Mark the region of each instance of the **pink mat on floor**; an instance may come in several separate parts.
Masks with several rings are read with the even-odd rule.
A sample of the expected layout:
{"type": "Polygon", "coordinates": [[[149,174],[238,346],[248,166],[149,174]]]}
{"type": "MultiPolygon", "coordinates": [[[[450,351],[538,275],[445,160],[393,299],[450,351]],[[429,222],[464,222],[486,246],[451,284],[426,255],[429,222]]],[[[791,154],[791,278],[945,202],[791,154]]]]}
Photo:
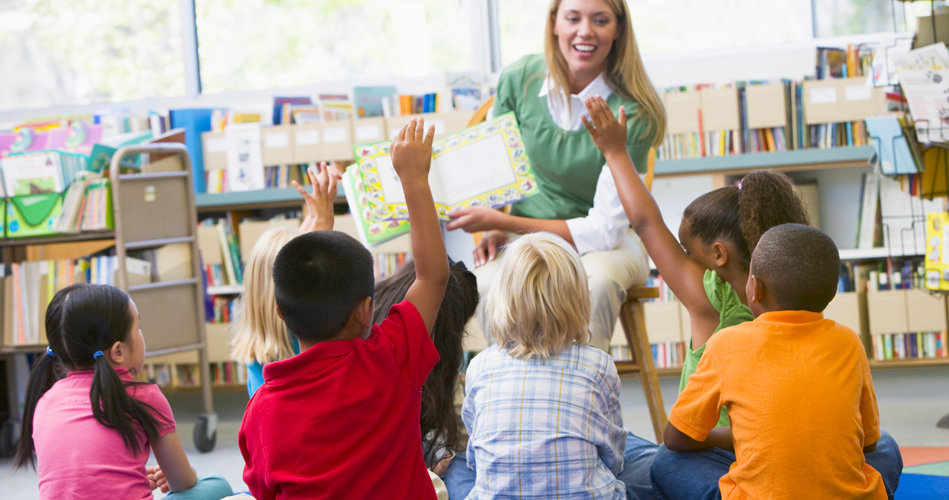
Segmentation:
{"type": "Polygon", "coordinates": [[[945,461],[949,461],[949,447],[901,447],[900,449],[904,465],[906,467],[945,461]]]}

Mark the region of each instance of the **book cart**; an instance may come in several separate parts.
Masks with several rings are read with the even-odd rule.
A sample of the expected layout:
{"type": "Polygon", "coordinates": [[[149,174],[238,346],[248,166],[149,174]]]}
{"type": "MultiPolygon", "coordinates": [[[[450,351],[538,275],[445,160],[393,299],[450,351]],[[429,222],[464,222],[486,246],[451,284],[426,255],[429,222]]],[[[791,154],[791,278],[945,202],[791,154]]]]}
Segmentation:
{"type": "MultiPolygon", "coordinates": [[[[204,413],[199,416],[194,428],[194,446],[201,452],[211,451],[216,443],[216,416],[214,412],[207,361],[208,357],[205,337],[203,289],[196,237],[196,211],[190,160],[186,147],[179,144],[153,144],[120,148],[111,160],[110,175],[114,216],[114,231],[36,238],[7,239],[1,242],[4,262],[12,262],[17,250],[29,245],[97,240],[114,240],[117,265],[114,283],[134,300],[141,316],[148,356],[198,349],[203,367],[200,371],[204,413]],[[184,244],[190,251],[190,268],[182,271],[187,277],[143,284],[129,285],[125,262],[128,251],[156,248],[172,244],[184,244]],[[118,163],[127,156],[149,154],[151,161],[143,165],[141,173],[122,174],[118,163]]],[[[11,417],[3,426],[0,435],[0,450],[9,453],[17,441],[19,432],[17,386],[12,358],[15,354],[43,352],[45,345],[0,346],[0,355],[6,358],[9,407],[11,417]]]]}

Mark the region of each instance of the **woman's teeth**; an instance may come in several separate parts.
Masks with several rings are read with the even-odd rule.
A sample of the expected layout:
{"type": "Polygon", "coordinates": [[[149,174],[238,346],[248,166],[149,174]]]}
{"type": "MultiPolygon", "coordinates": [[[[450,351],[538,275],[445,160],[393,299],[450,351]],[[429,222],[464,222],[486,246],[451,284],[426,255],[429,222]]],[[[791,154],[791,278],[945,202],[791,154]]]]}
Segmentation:
{"type": "Polygon", "coordinates": [[[572,46],[574,49],[581,52],[593,52],[596,48],[596,46],[590,45],[580,44],[572,46]]]}

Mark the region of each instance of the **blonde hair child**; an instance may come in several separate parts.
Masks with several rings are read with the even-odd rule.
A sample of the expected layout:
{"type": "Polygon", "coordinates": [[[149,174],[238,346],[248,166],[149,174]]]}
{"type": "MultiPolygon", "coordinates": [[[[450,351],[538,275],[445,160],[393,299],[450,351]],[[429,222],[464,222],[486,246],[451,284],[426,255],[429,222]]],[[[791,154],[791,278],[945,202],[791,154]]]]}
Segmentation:
{"type": "Polygon", "coordinates": [[[336,185],[341,175],[335,167],[328,166],[324,161],[317,174],[316,167],[310,167],[307,171],[314,189],[312,194],[308,192],[294,180],[293,185],[303,197],[307,208],[307,214],[299,230],[280,228],[271,229],[262,234],[248,258],[244,273],[244,289],[237,330],[232,341],[231,359],[247,364],[248,370],[248,392],[252,396],[263,383],[263,365],[270,362],[289,358],[299,352],[299,346],[276,311],[272,273],[272,265],[277,254],[292,238],[310,231],[332,230],[334,221],[333,204],[337,194],[336,185]]]}
{"type": "Polygon", "coordinates": [[[466,397],[461,415],[470,436],[466,457],[468,467],[475,469],[474,488],[468,498],[478,498],[489,493],[498,496],[590,497],[620,500],[626,498],[626,486],[616,475],[622,471],[628,432],[624,429],[619,399],[620,381],[610,356],[588,345],[590,305],[587,279],[578,255],[564,239],[549,233],[532,233],[515,240],[505,251],[496,282],[489,291],[486,304],[492,331],[497,337],[498,343],[474,357],[466,374],[466,397]]]}

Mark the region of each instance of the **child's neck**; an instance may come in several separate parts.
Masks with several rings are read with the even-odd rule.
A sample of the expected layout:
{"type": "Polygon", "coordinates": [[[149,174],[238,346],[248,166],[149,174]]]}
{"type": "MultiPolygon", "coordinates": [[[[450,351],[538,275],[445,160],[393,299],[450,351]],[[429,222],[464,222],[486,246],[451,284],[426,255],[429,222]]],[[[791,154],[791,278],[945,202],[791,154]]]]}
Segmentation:
{"type": "Polygon", "coordinates": [[[721,279],[729,284],[736,292],[741,302],[747,306],[748,302],[745,289],[748,279],[749,273],[747,270],[739,269],[729,266],[727,266],[717,271],[721,279]]]}
{"type": "Polygon", "coordinates": [[[325,342],[342,340],[347,341],[357,338],[368,338],[368,336],[358,324],[354,322],[349,322],[338,334],[331,338],[319,341],[310,341],[302,339],[298,339],[301,353],[318,344],[325,342]]]}

